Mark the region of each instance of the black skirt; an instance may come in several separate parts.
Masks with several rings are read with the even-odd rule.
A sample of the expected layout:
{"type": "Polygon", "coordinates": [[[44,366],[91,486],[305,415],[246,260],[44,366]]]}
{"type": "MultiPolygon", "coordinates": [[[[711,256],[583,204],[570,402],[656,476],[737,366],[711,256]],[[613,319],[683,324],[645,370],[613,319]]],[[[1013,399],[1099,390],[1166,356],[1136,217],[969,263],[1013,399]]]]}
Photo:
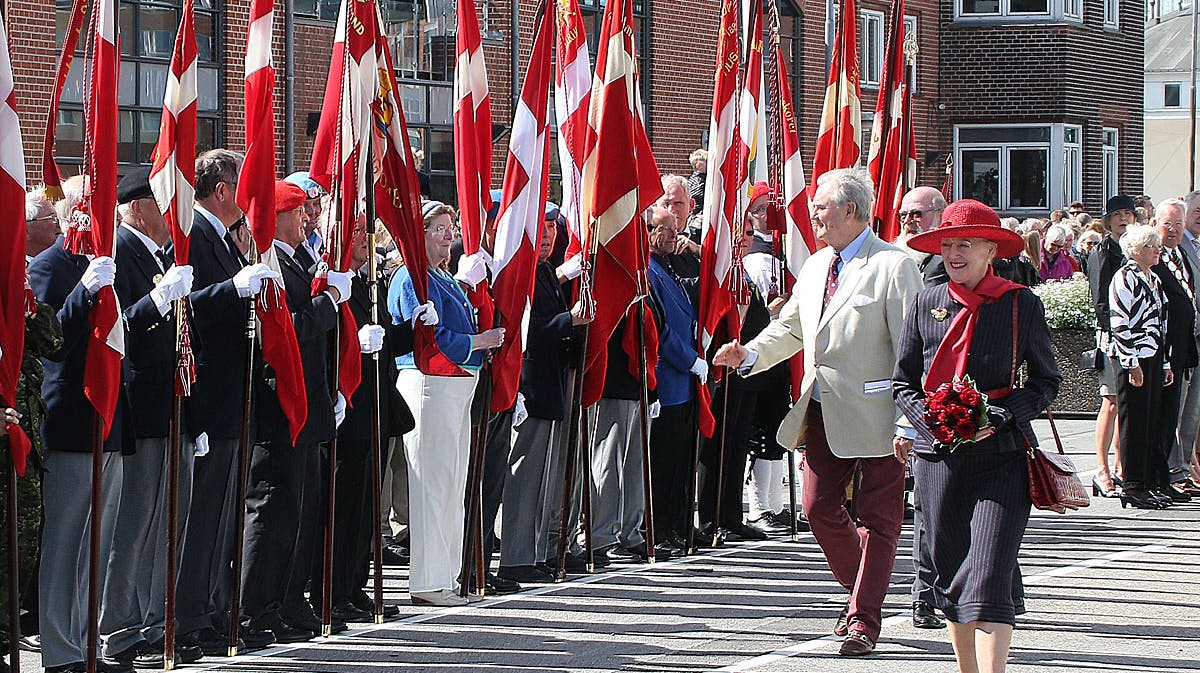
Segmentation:
{"type": "Polygon", "coordinates": [[[934,574],[934,604],[952,621],[958,623],[981,621],[1015,624],[1013,587],[1019,547],[1030,515],[1031,502],[1028,490],[1028,469],[1024,450],[986,453],[939,454],[917,453],[914,461],[915,495],[923,515],[925,539],[930,549],[934,574]]]}

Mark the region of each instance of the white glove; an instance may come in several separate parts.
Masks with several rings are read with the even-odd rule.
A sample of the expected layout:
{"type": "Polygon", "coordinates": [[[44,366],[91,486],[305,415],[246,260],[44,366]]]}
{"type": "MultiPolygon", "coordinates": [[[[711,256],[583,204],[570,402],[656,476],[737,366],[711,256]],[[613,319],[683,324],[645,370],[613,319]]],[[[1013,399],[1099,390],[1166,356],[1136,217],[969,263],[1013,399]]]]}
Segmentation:
{"type": "Polygon", "coordinates": [[[207,455],[210,449],[209,440],[207,433],[202,433],[195,438],[194,456],[199,457],[207,455]]]}
{"type": "Polygon", "coordinates": [[[338,294],[337,304],[344,303],[350,298],[351,292],[351,280],[353,276],[353,272],[349,271],[340,272],[332,270],[327,271],[327,281],[329,286],[336,289],[338,294]]]}
{"type": "Polygon", "coordinates": [[[335,428],[340,426],[344,420],[346,415],[346,409],[347,405],[346,400],[342,393],[339,391],[335,400],[333,409],[335,418],[335,428]]]}
{"type": "Polygon", "coordinates": [[[110,257],[94,257],[83,274],[80,282],[90,293],[95,294],[99,292],[101,288],[111,286],[115,278],[115,261],[110,257]]]}
{"type": "Polygon", "coordinates": [[[650,404],[649,409],[649,416],[652,420],[660,416],[661,410],[661,403],[657,400],[656,400],[650,404]]]}
{"type": "Polygon", "coordinates": [[[707,384],[709,368],[708,363],[703,359],[698,357],[694,362],[690,368],[689,371],[697,377],[702,386],[707,384]]]}
{"type": "Polygon", "coordinates": [[[385,332],[383,326],[372,324],[367,324],[360,328],[358,332],[358,339],[361,352],[365,354],[370,354],[378,352],[382,348],[385,332]]]}
{"type": "Polygon", "coordinates": [[[151,291],[150,295],[161,315],[166,315],[171,307],[171,303],[184,297],[191,292],[193,284],[193,270],[191,266],[185,265],[183,266],[173,266],[166,270],[156,285],[151,291]]]}
{"type": "Polygon", "coordinates": [[[528,412],[525,405],[525,396],[521,393],[517,393],[513,414],[513,426],[516,427],[520,425],[528,418],[528,412]]]}
{"type": "Polygon", "coordinates": [[[429,301],[416,307],[414,311],[412,319],[415,325],[416,321],[420,320],[424,324],[428,326],[434,326],[440,323],[440,317],[433,302],[429,301]]]}
{"type": "Polygon", "coordinates": [[[566,260],[555,270],[558,277],[571,281],[582,274],[582,252],[577,254],[566,260]]]}
{"type": "Polygon", "coordinates": [[[268,279],[282,280],[282,276],[265,264],[260,263],[243,267],[232,279],[239,296],[244,297],[249,297],[260,292],[263,282],[268,279]]]}
{"type": "Polygon", "coordinates": [[[455,280],[468,285],[473,289],[481,282],[487,278],[488,267],[491,262],[491,256],[482,249],[478,252],[460,257],[457,272],[454,276],[455,280]]]}

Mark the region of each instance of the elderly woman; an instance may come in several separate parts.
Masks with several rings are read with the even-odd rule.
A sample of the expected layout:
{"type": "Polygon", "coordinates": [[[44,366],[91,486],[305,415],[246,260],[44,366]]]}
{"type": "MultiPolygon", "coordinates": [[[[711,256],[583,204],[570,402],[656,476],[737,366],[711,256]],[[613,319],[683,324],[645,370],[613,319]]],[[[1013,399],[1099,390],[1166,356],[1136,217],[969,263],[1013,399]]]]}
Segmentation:
{"type": "Polygon", "coordinates": [[[1167,453],[1171,446],[1164,441],[1169,433],[1161,432],[1161,424],[1176,421],[1166,415],[1163,403],[1163,387],[1172,385],[1174,378],[1165,341],[1166,321],[1165,298],[1158,276],[1150,270],[1159,261],[1162,245],[1158,231],[1147,225],[1131,225],[1120,238],[1120,245],[1128,261],[1116,271],[1109,287],[1109,316],[1111,331],[1111,355],[1115,356],[1121,368],[1117,375],[1116,391],[1121,453],[1124,476],[1120,496],[1123,508],[1128,505],[1144,509],[1163,509],[1171,503],[1170,498],[1160,492],[1168,483],[1167,453]]]}
{"type": "Polygon", "coordinates": [[[1091,253],[1092,249],[1099,245],[1103,238],[1100,233],[1089,229],[1085,229],[1080,234],[1076,240],[1074,248],[1074,257],[1082,272],[1086,274],[1088,273],[1087,261],[1091,253]]]}
{"type": "Polygon", "coordinates": [[[1039,269],[1040,276],[1043,281],[1069,279],[1077,269],[1071,253],[1071,244],[1072,232],[1066,227],[1060,224],[1056,224],[1049,227],[1043,239],[1041,261],[1039,269]]]}
{"type": "Polygon", "coordinates": [[[416,428],[403,439],[408,466],[411,559],[410,570],[410,596],[414,605],[460,606],[478,597],[462,598],[455,591],[463,542],[464,498],[470,431],[470,406],[485,352],[501,345],[505,330],[497,328],[478,333],[473,309],[462,289],[446,270],[455,233],[453,208],[433,200],[422,205],[425,251],[428,264],[428,303],[418,303],[408,265],[398,269],[389,288],[388,307],[395,324],[420,319],[428,325],[430,313],[438,317],[434,332],[437,348],[447,361],[445,375],[425,374],[417,368],[413,352],[398,357],[397,387],[413,413],[416,428]]]}
{"type": "Polygon", "coordinates": [[[1041,301],[1025,287],[994,275],[992,259],[1016,255],[1023,247],[1022,237],[1001,227],[996,212],[976,200],[961,200],[946,207],[940,227],[909,240],[914,250],[943,256],[950,282],[927,288],[917,295],[907,310],[892,387],[897,403],[912,428],[897,427],[896,458],[906,462],[914,449],[915,496],[925,519],[925,533],[934,570],[933,601],[950,622],[950,634],[961,673],[996,673],[1004,670],[1018,607],[1013,599],[1018,549],[1029,517],[1031,504],[1026,463],[1026,447],[1037,443],[1029,422],[1052,403],[1060,384],[1041,301]],[[933,434],[938,428],[926,419],[926,398],[942,384],[968,375],[988,397],[988,424],[971,440],[954,448],[939,443],[933,434]],[[1024,387],[1015,387],[1015,372],[1024,363],[1029,373],[1024,387]]]}

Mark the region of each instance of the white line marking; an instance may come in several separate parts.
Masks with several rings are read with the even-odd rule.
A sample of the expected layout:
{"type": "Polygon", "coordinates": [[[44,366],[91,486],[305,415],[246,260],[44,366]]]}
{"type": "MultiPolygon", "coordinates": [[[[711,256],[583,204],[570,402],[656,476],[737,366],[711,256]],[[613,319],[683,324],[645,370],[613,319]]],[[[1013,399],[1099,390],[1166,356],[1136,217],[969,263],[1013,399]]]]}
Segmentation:
{"type": "MultiPolygon", "coordinates": [[[[1158,552],[1168,548],[1167,545],[1149,544],[1140,547],[1108,554],[1057,568],[1024,578],[1024,585],[1044,584],[1050,578],[1068,575],[1080,570],[1108,565],[1112,562],[1158,552]]],[[[810,640],[717,669],[716,672],[741,673],[784,659],[823,648],[828,643],[839,643],[843,638],[831,635],[810,640]]],[[[883,627],[902,623],[910,617],[910,613],[906,611],[888,616],[882,622],[883,627]]],[[[826,602],[840,602],[840,598],[826,602]]]]}

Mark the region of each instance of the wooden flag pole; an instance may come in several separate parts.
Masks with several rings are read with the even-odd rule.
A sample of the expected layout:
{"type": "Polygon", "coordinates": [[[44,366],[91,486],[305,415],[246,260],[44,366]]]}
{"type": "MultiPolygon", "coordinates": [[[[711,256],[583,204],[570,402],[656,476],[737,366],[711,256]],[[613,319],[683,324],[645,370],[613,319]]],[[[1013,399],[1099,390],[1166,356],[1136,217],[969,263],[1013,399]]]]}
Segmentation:
{"type": "MultiPolygon", "coordinates": [[[[6,522],[8,553],[7,561],[9,570],[7,588],[9,596],[8,633],[8,650],[11,670],[17,673],[21,673],[19,641],[21,637],[20,614],[19,545],[19,520],[17,511],[18,503],[17,493],[18,481],[15,464],[13,460],[13,447],[5,433],[0,433],[1,439],[7,450],[0,454],[0,458],[6,461],[5,471],[7,491],[5,504],[7,509],[6,522]]],[[[0,407],[8,406],[0,402],[0,407]]]]}
{"type": "MultiPolygon", "coordinates": [[[[173,670],[175,666],[176,606],[176,584],[178,571],[179,465],[182,449],[182,409],[183,391],[177,391],[174,397],[167,457],[166,570],[164,638],[164,670],[173,670]]],[[[184,322],[187,318],[185,297],[174,302],[176,322],[175,356],[177,377],[188,376],[179,367],[184,356],[183,347],[184,322]]]]}
{"type": "Polygon", "coordinates": [[[101,535],[103,511],[102,505],[103,485],[104,435],[103,420],[98,412],[94,412],[93,417],[90,506],[89,535],[87,610],[86,667],[88,673],[96,673],[98,669],[99,638],[100,564],[101,535]]]}
{"type": "MultiPolygon", "coordinates": [[[[235,519],[233,529],[235,533],[232,567],[228,656],[237,656],[239,637],[242,571],[244,551],[245,503],[247,493],[250,462],[253,446],[253,439],[251,429],[254,387],[253,383],[257,340],[256,312],[257,296],[251,295],[247,304],[246,338],[247,350],[244,366],[245,383],[243,389],[244,395],[239,443],[238,469],[234,507],[235,519]]],[[[251,244],[250,255],[255,258],[256,244],[251,244]]]]}
{"type": "MultiPolygon", "coordinates": [[[[371,353],[371,367],[373,374],[370,415],[370,440],[372,523],[372,546],[373,611],[375,624],[380,624],[384,622],[383,601],[382,524],[380,514],[382,510],[383,453],[382,446],[382,380],[383,376],[380,352],[371,353]]],[[[378,228],[376,217],[374,186],[374,160],[366,162],[367,189],[365,193],[368,246],[367,266],[368,270],[368,288],[371,324],[379,325],[379,272],[376,254],[376,240],[378,228]]]]}

